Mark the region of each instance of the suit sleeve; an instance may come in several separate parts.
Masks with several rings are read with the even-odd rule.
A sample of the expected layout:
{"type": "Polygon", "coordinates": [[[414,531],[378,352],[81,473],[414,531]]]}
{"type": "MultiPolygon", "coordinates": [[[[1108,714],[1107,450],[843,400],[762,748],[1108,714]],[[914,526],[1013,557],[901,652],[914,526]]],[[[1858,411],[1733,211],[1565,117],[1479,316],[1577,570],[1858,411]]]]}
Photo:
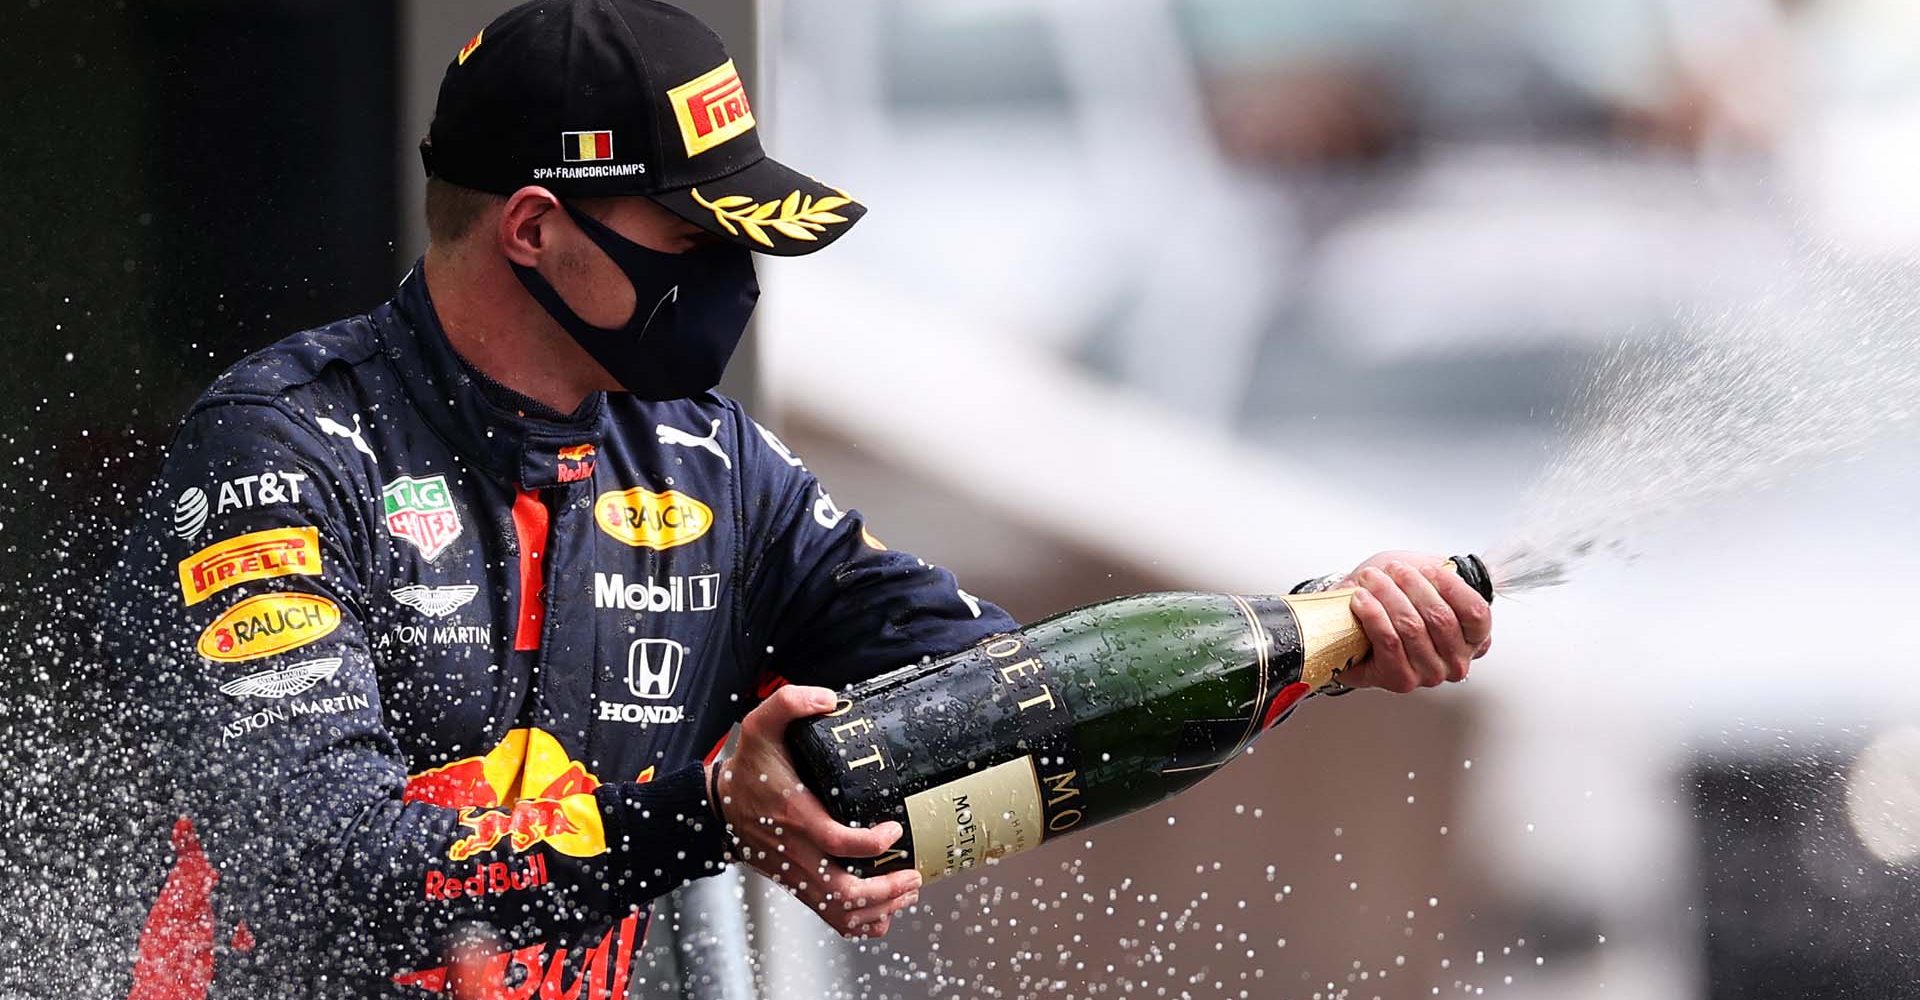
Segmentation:
{"type": "Polygon", "coordinates": [[[839,688],[903,666],[954,653],[993,635],[1014,630],[1018,624],[1001,608],[964,590],[952,573],[905,552],[890,549],[870,531],[860,511],[840,509],[825,487],[775,435],[743,416],[743,484],[750,518],[760,522],[749,534],[756,542],[748,569],[746,626],[750,648],[764,651],[761,676],[839,688]]]}
{"type": "MultiPolygon", "coordinates": [[[[384,721],[380,670],[363,627],[369,585],[385,541],[371,501],[370,474],[351,448],[336,449],[302,417],[269,402],[210,405],[191,415],[177,436],[143,525],[128,544],[109,606],[120,609],[108,636],[109,664],[150,723],[175,793],[218,872],[223,922],[246,923],[260,944],[252,954],[379,978],[437,963],[448,933],[479,922],[513,943],[549,940],[585,923],[605,921],[718,866],[721,835],[696,766],[649,783],[549,788],[545,797],[496,808],[451,808],[431,803],[433,788],[407,784],[408,761],[384,721]]],[[[451,784],[486,779],[467,768],[427,777],[451,784]]]]}

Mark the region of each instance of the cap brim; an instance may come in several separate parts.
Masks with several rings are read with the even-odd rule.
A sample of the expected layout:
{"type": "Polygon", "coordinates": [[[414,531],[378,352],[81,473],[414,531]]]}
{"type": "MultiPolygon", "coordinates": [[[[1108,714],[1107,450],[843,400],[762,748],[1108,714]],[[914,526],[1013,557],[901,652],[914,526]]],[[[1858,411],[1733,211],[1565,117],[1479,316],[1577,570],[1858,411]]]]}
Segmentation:
{"type": "Polygon", "coordinates": [[[783,256],[807,255],[831,243],[862,217],[867,209],[842,191],[823,184],[772,159],[763,158],[753,164],[716,180],[650,195],[655,201],[684,219],[709,232],[760,253],[783,256]]]}

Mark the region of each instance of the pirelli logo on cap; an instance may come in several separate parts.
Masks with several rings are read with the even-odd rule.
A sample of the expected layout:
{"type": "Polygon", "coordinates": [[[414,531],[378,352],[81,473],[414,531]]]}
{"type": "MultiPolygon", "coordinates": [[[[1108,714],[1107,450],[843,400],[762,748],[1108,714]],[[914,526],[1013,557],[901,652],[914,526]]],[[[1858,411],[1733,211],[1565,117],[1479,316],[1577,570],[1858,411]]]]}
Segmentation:
{"type": "Polygon", "coordinates": [[[668,97],[674,111],[688,155],[694,156],[752,130],[755,124],[743,84],[731,59],[720,66],[668,91],[668,97]]]}
{"type": "Polygon", "coordinates": [[[586,162],[612,160],[612,132],[606,131],[563,132],[563,161],[568,162],[586,162]]]}

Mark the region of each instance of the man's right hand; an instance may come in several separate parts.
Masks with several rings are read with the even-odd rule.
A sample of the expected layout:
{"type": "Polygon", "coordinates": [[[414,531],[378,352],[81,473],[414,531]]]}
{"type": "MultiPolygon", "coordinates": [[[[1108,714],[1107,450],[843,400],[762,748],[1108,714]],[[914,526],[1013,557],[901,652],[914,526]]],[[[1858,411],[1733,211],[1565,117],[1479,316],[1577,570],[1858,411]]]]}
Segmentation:
{"type": "Polygon", "coordinates": [[[721,812],[745,862],[772,878],[816,910],[827,923],[846,937],[880,937],[889,931],[891,916],[917,901],[922,877],[912,869],[864,879],[845,871],[832,857],[872,857],[881,854],[904,834],[900,823],[889,821],[867,830],[834,822],[817,797],[802,784],[785,748],[784,735],[791,722],[830,711],[837,700],[827,688],[790,685],[780,688],[744,718],[735,754],[710,766],[719,770],[714,783],[721,812]]]}

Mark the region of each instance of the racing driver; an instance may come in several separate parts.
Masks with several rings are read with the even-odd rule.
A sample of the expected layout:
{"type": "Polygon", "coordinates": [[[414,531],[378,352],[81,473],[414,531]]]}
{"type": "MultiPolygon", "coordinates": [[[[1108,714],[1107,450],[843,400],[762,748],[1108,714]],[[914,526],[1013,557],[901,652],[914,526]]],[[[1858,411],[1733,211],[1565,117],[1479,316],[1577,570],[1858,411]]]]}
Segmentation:
{"type": "MultiPolygon", "coordinates": [[[[797,455],[715,388],[758,296],[752,254],[808,254],[840,238],[866,211],[848,195],[765,157],[745,88],[718,38],[689,14],[655,0],[533,0],[489,22],[450,61],[424,142],[430,247],[385,305],[271,345],[220,376],[190,410],[172,443],[152,512],[129,545],[110,606],[146,611],[114,630],[108,663],[159,744],[162,802],[178,805],[169,869],[156,869],[132,974],[133,1000],[339,996],[625,997],[653,898],[738,859],[777,880],[845,935],[881,935],[918,894],[915,871],[859,879],[827,859],[878,855],[904,832],[896,822],[860,830],[836,824],[796,780],[781,740],[788,723],[832,708],[831,689],[968,646],[1017,624],[942,570],[887,547],[830,496],[797,455]],[[732,755],[715,758],[737,723],[732,755]],[[482,944],[454,946],[474,926],[482,944]]],[[[1362,564],[1354,606],[1377,650],[1347,681],[1400,691],[1461,679],[1490,639],[1489,606],[1433,557],[1386,553],[1362,564]]]]}

